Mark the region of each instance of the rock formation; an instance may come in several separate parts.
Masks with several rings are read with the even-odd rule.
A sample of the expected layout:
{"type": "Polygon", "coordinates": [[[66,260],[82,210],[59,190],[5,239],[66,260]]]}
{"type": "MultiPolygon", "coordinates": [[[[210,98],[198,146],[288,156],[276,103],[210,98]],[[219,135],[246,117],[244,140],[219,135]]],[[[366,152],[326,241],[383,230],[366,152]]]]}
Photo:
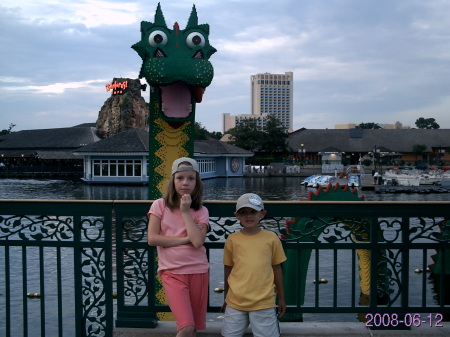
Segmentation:
{"type": "Polygon", "coordinates": [[[131,128],[138,128],[148,130],[148,115],[149,111],[148,106],[141,94],[141,90],[145,90],[139,79],[119,78],[114,78],[111,84],[106,84],[106,90],[111,92],[111,96],[107,99],[99,112],[98,118],[96,122],[96,126],[98,131],[102,137],[108,137],[131,128]]]}

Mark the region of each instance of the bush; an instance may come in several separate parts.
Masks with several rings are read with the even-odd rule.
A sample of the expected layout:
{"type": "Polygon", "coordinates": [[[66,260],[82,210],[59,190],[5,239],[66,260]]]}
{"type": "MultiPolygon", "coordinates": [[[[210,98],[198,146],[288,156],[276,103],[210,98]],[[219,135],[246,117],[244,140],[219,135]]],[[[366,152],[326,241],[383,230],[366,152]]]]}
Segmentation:
{"type": "Polygon", "coordinates": [[[251,157],[246,159],[246,164],[251,165],[259,166],[259,165],[263,166],[267,166],[271,163],[275,161],[276,160],[272,157],[251,157]]]}

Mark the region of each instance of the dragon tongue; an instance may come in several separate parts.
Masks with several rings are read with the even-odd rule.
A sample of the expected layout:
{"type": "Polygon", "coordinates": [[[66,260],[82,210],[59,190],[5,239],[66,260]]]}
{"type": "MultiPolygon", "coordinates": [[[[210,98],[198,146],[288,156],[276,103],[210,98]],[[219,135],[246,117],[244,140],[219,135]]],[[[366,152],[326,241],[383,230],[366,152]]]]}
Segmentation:
{"type": "Polygon", "coordinates": [[[175,82],[175,83],[163,86],[160,87],[161,91],[161,96],[164,107],[164,111],[163,112],[166,117],[173,118],[185,118],[189,117],[191,111],[190,107],[191,101],[191,91],[188,85],[182,82],[175,82]]]}

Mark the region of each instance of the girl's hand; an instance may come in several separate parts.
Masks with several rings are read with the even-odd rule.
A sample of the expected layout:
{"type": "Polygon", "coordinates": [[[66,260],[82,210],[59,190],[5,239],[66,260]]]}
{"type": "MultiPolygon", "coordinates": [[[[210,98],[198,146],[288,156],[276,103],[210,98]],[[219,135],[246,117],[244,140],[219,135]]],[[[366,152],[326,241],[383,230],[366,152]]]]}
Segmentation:
{"type": "Polygon", "coordinates": [[[181,196],[180,203],[180,208],[181,212],[189,212],[191,206],[192,200],[190,195],[188,194],[183,194],[185,195],[181,196]]]}

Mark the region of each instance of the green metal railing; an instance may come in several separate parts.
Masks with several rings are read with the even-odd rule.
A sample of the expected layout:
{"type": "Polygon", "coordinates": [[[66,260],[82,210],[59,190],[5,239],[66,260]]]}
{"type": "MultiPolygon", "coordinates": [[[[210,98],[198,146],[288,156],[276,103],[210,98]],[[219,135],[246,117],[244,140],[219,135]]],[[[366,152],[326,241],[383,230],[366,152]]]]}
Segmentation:
{"type": "MultiPolygon", "coordinates": [[[[169,312],[169,307],[157,303],[161,287],[156,279],[155,248],[147,246],[147,213],[150,201],[66,201],[44,200],[0,200],[0,332],[6,336],[27,336],[31,330],[40,330],[40,335],[65,336],[112,336],[113,327],[156,327],[159,313],[169,312]],[[36,297],[31,292],[40,293],[36,297]]],[[[288,318],[299,321],[306,313],[354,313],[364,320],[378,314],[375,326],[383,325],[379,319],[392,319],[396,316],[410,317],[412,325],[417,314],[437,325],[440,318],[450,315],[449,267],[450,261],[450,202],[317,202],[307,201],[295,202],[265,202],[269,217],[263,220],[261,226],[282,236],[288,260],[283,266],[288,304],[288,318]],[[370,291],[364,294],[360,278],[368,280],[370,291]],[[325,289],[319,280],[324,274],[328,275],[328,283],[325,289]],[[364,263],[367,268],[365,277],[360,271],[364,263]],[[344,290],[340,284],[343,279],[347,282],[344,290]],[[433,273],[425,272],[430,264],[433,273]],[[415,268],[421,269],[423,273],[414,273],[415,268]]],[[[207,201],[204,205],[209,209],[211,227],[205,245],[209,254],[222,251],[226,236],[240,228],[232,216],[235,202],[207,201]]],[[[208,312],[219,312],[220,306],[209,301],[208,312]]]]}

